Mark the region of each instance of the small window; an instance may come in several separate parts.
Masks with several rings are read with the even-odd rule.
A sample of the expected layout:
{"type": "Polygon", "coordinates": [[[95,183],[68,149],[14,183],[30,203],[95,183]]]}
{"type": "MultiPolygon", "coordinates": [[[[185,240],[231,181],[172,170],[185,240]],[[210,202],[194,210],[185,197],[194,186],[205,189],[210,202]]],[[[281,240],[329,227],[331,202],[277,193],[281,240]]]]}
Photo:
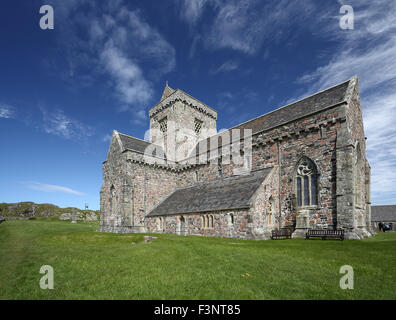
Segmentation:
{"type": "Polygon", "coordinates": [[[201,216],[201,228],[206,229],[212,229],[214,225],[214,219],[213,215],[205,215],[201,216]]]}
{"type": "Polygon", "coordinates": [[[195,171],[194,174],[195,181],[198,182],[199,180],[199,176],[198,171],[195,171]]]}
{"type": "Polygon", "coordinates": [[[203,121],[196,118],[195,117],[194,125],[194,129],[196,134],[199,135],[201,131],[203,123],[203,121]]]}
{"type": "Polygon", "coordinates": [[[159,120],[159,124],[161,132],[166,133],[167,131],[167,117],[162,118],[164,119],[159,120]]]}
{"type": "Polygon", "coordinates": [[[218,175],[219,177],[223,177],[223,173],[222,160],[220,157],[218,160],[218,175]]]}

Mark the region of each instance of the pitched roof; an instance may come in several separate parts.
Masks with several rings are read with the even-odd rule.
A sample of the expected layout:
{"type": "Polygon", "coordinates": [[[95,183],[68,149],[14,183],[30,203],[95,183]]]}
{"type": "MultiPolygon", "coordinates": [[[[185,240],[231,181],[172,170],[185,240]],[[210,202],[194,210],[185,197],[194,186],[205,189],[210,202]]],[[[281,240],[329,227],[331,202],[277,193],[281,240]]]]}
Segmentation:
{"type": "Polygon", "coordinates": [[[346,101],[346,96],[351,79],[308,97],[285,106],[236,126],[231,129],[252,129],[253,134],[269,129],[300,118],[346,101]]]}
{"type": "Polygon", "coordinates": [[[396,205],[379,205],[375,206],[371,206],[371,221],[382,221],[386,222],[395,221],[396,223],[396,205]]]}
{"type": "MultiPolygon", "coordinates": [[[[253,135],[262,131],[268,130],[291,121],[293,121],[313,113],[323,110],[327,108],[341,103],[347,100],[348,88],[351,82],[355,78],[352,78],[342,83],[310,96],[287,105],[238,125],[231,128],[228,130],[237,129],[251,129],[253,135]]],[[[191,156],[198,153],[200,143],[201,144],[205,144],[204,140],[197,142],[196,147],[192,153],[191,156]]],[[[206,143],[208,147],[202,150],[210,150],[210,138],[206,138],[206,143]]],[[[217,135],[218,137],[218,146],[221,146],[221,133],[217,135]]]]}
{"type": "Polygon", "coordinates": [[[251,198],[273,168],[267,168],[260,170],[254,171],[247,175],[233,176],[198,184],[188,187],[177,189],[149,213],[148,216],[180,214],[221,210],[241,208],[249,208],[251,198]]]}
{"type": "Polygon", "coordinates": [[[144,153],[145,150],[150,143],[146,141],[135,138],[121,133],[118,133],[124,149],[127,149],[136,151],[144,153]]]}
{"type": "Polygon", "coordinates": [[[175,90],[168,86],[168,81],[166,81],[166,85],[163,92],[162,96],[160,100],[161,101],[168,97],[169,96],[173,93],[175,92],[175,90]]]}
{"type": "MultiPolygon", "coordinates": [[[[136,151],[140,153],[144,153],[146,149],[151,143],[148,142],[143,140],[126,135],[118,132],[124,151],[126,149],[136,151]]],[[[157,148],[161,149],[162,150],[162,147],[158,146],[155,148],[153,153],[152,156],[157,156],[156,151],[158,150],[157,148]]],[[[166,159],[166,155],[164,151],[162,151],[162,154],[163,154],[165,159],[166,159]]]]}
{"type": "Polygon", "coordinates": [[[164,90],[160,101],[149,110],[149,116],[150,118],[154,116],[163,110],[171,106],[173,102],[178,100],[198,110],[215,119],[217,119],[217,111],[196,98],[187,93],[180,89],[172,89],[167,84],[164,90]]]}

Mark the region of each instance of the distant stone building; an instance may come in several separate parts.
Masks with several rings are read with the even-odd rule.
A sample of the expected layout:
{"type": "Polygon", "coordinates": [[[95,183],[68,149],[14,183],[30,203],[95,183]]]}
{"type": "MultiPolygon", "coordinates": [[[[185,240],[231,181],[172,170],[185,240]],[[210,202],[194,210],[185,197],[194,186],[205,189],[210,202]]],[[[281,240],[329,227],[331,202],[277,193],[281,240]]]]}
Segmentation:
{"type": "Polygon", "coordinates": [[[372,213],[371,218],[372,229],[376,230],[380,229],[379,228],[378,224],[381,222],[385,224],[389,224],[391,232],[396,230],[396,205],[378,205],[376,206],[372,206],[371,209],[372,213]]]}
{"type": "Polygon", "coordinates": [[[169,233],[253,239],[268,239],[271,231],[277,228],[290,227],[294,229],[293,237],[303,237],[309,228],[340,228],[345,230],[346,238],[355,239],[371,236],[370,189],[370,167],[366,158],[366,148],[357,77],[241,124],[223,132],[216,133],[217,111],[179,89],[175,90],[166,85],[160,102],[149,110],[150,126],[150,142],[145,141],[114,131],[106,160],[103,164],[103,183],[100,193],[101,220],[99,231],[106,232],[129,233],[138,232],[169,233]]]}

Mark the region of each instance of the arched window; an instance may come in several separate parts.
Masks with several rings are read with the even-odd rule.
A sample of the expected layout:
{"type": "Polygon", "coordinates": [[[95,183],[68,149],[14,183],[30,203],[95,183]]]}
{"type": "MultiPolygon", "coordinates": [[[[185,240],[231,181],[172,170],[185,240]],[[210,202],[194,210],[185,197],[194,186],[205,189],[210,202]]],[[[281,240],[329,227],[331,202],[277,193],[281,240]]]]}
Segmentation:
{"type": "Polygon", "coordinates": [[[318,187],[318,174],[316,166],[313,161],[306,157],[303,157],[297,165],[296,172],[296,182],[297,204],[299,207],[308,206],[316,206],[318,203],[317,199],[318,187]]]}
{"type": "Polygon", "coordinates": [[[201,228],[203,229],[205,225],[204,222],[204,216],[201,216],[201,228]]]}
{"type": "Polygon", "coordinates": [[[111,214],[115,214],[116,212],[116,191],[114,185],[112,185],[110,189],[110,196],[111,194],[110,201],[110,210],[111,214]]]}
{"type": "Polygon", "coordinates": [[[223,177],[223,171],[222,162],[222,158],[220,158],[222,157],[218,158],[218,175],[219,177],[223,177]]]}
{"type": "Polygon", "coordinates": [[[361,149],[359,141],[356,146],[356,151],[355,149],[356,154],[355,159],[355,171],[354,175],[355,179],[355,188],[354,192],[355,196],[355,206],[360,207],[362,207],[363,203],[364,194],[363,187],[365,177],[363,176],[362,171],[363,173],[362,158],[362,154],[361,149]]]}
{"type": "Polygon", "coordinates": [[[271,226],[272,224],[272,217],[275,211],[274,205],[274,201],[272,196],[268,199],[267,210],[267,216],[266,218],[267,222],[267,226],[271,226]]]}
{"type": "Polygon", "coordinates": [[[210,215],[210,228],[213,228],[214,224],[214,220],[212,215],[210,215]]]}

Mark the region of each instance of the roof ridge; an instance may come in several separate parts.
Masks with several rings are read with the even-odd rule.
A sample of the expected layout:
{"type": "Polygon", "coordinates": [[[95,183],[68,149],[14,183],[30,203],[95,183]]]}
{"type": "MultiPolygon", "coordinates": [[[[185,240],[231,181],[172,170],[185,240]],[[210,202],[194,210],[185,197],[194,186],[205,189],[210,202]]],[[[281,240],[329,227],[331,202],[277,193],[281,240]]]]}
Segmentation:
{"type": "MultiPolygon", "coordinates": [[[[230,130],[237,127],[255,120],[272,113],[280,110],[287,107],[317,95],[325,92],[326,91],[330,90],[348,82],[352,80],[352,78],[342,82],[335,85],[322,90],[315,93],[307,96],[280,107],[269,112],[256,117],[241,123],[232,127],[226,130],[230,130]]],[[[344,100],[339,103],[346,101],[344,97],[344,100]]]]}
{"type": "Polygon", "coordinates": [[[217,110],[216,110],[200,100],[199,100],[183,90],[178,88],[179,89],[174,90],[177,91],[179,91],[185,94],[191,98],[199,102],[213,111],[215,111],[217,114],[217,110]]]}
{"type": "Polygon", "coordinates": [[[139,138],[128,135],[120,132],[117,133],[128,137],[131,138],[144,142],[149,143],[147,144],[152,144],[152,143],[145,140],[143,140],[139,138]]]}
{"type": "Polygon", "coordinates": [[[349,104],[352,98],[355,87],[358,85],[358,79],[356,75],[352,77],[351,76],[347,89],[345,93],[345,99],[349,104]]]}
{"type": "Polygon", "coordinates": [[[181,89],[177,88],[178,89],[173,89],[171,90],[175,90],[169,95],[168,96],[157,103],[152,107],[149,109],[151,110],[153,109],[161,103],[165,101],[165,100],[169,98],[177,92],[180,92],[186,95],[192,99],[198,102],[207,107],[211,110],[217,113],[217,110],[216,110],[205,103],[199,100],[181,89]]]}
{"type": "Polygon", "coordinates": [[[384,205],[371,205],[371,207],[375,207],[386,206],[396,206],[396,204],[386,204],[384,205]]]}
{"type": "MultiPolygon", "coordinates": [[[[119,132],[116,130],[114,130],[113,133],[113,135],[115,135],[121,149],[122,150],[124,150],[125,149],[123,144],[119,136],[119,132]]],[[[109,150],[110,152],[110,149],[109,150]]]]}

